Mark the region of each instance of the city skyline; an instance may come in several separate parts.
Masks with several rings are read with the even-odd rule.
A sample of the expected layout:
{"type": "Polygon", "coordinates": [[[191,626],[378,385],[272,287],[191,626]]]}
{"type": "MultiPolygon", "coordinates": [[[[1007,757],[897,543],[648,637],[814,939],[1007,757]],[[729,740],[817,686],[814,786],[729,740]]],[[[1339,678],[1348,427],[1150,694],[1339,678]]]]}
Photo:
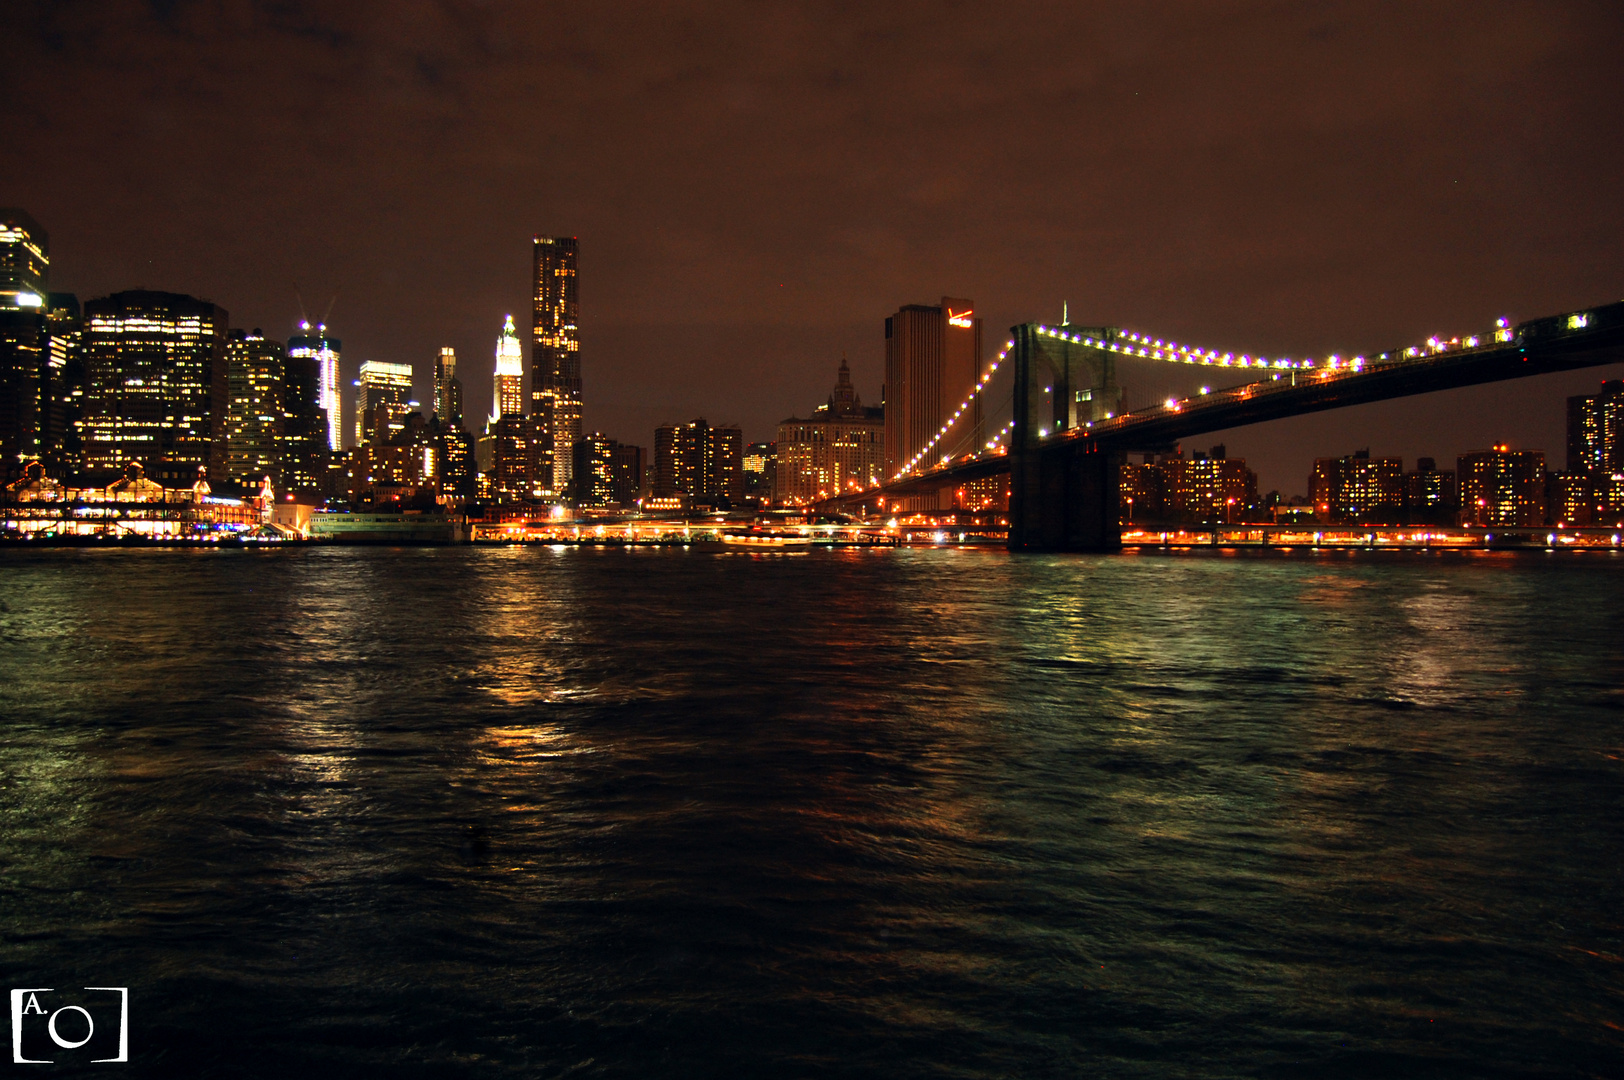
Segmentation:
{"type": "MultiPolygon", "coordinates": [[[[531,302],[529,236],[579,236],[586,251],[584,426],[633,441],[662,422],[702,415],[740,422],[750,438],[767,438],[786,412],[824,395],[827,365],[845,352],[864,400],[879,400],[885,313],[947,294],[975,297],[993,344],[1010,324],[1070,312],[1087,323],[1145,326],[1238,349],[1298,354],[1371,349],[1624,296],[1612,178],[1620,173],[1618,55],[1624,15],[1597,7],[1496,8],[1471,21],[1422,7],[1388,14],[1380,28],[1355,10],[1162,10],[1134,19],[1108,11],[972,13],[950,30],[903,8],[849,16],[781,10],[725,15],[704,6],[622,27],[608,12],[553,26],[517,10],[493,10],[466,24],[432,5],[411,15],[363,3],[296,22],[268,12],[224,22],[188,5],[151,12],[90,6],[72,21],[41,7],[6,27],[14,77],[40,89],[19,125],[35,151],[0,163],[6,203],[27,207],[53,236],[53,288],[89,297],[144,285],[216,300],[244,325],[285,340],[302,292],[345,342],[344,380],[366,359],[415,365],[422,402],[438,348],[482,358],[492,325],[531,302]],[[207,154],[187,136],[224,106],[235,121],[207,154]],[[182,85],[160,73],[197,54],[217,59],[182,85]]],[[[1265,487],[1296,488],[1314,438],[1416,458],[1504,440],[1557,452],[1561,422],[1522,408],[1525,390],[1500,387],[1235,435],[1222,438],[1256,463],[1265,487]]],[[[488,413],[489,400],[465,361],[469,417],[488,413]]],[[[1552,399],[1594,389],[1581,380],[1552,387],[1552,399]]]]}
{"type": "MultiPolygon", "coordinates": [[[[415,362],[401,363],[363,359],[353,360],[356,378],[344,378],[339,359],[342,344],[325,323],[313,329],[302,312],[287,343],[290,354],[316,356],[323,400],[330,395],[340,402],[344,426],[355,440],[351,445],[359,444],[363,422],[366,370],[389,371],[403,404],[407,398],[418,400],[425,417],[432,416],[440,364],[448,354],[454,358],[456,350],[450,346],[438,346],[429,365],[426,379],[422,366],[415,362]],[[334,374],[338,376],[338,384],[329,390],[328,385],[334,374]]],[[[1449,459],[1467,451],[1468,442],[1475,447],[1512,445],[1521,450],[1538,451],[1554,463],[1560,461],[1570,435],[1560,425],[1567,416],[1554,406],[1547,409],[1525,409],[1525,413],[1536,421],[1534,426],[1552,434],[1542,446],[1503,437],[1503,430],[1492,430],[1476,424],[1480,432],[1475,443],[1468,440],[1451,446],[1441,445],[1434,431],[1433,443],[1420,450],[1411,449],[1407,452],[1391,449],[1391,442],[1414,439],[1413,432],[1395,433],[1393,401],[1338,410],[1332,416],[1351,413],[1362,414],[1362,419],[1375,418],[1376,423],[1363,426],[1331,423],[1331,427],[1353,428],[1349,441],[1362,444],[1366,453],[1377,447],[1376,456],[1407,457],[1418,460],[1433,458],[1449,459]]],[[[534,238],[537,250],[533,280],[535,298],[536,318],[529,355],[523,355],[524,342],[516,336],[511,312],[504,315],[505,327],[498,341],[498,370],[509,374],[490,380],[491,398],[494,407],[496,386],[505,378],[515,386],[510,391],[512,403],[519,404],[528,396],[532,411],[560,396],[556,390],[547,390],[548,376],[537,370],[537,355],[542,356],[542,363],[556,372],[557,357],[550,356],[542,322],[544,301],[542,244],[558,242],[538,235],[534,238]],[[516,356],[523,381],[512,374],[516,356]],[[526,383],[530,389],[527,396],[523,393],[526,383]]],[[[568,242],[567,270],[557,275],[569,282],[568,295],[561,290],[551,301],[555,306],[553,339],[564,344],[551,350],[575,359],[563,377],[564,399],[572,408],[570,412],[575,427],[583,428],[583,395],[580,390],[579,335],[579,317],[575,293],[577,238],[570,238],[568,242]],[[567,333],[557,334],[558,326],[567,324],[567,333]]],[[[1596,393],[1600,384],[1617,381],[1615,372],[1624,372],[1624,363],[1598,369],[1540,376],[1529,382],[1566,401],[1580,395],[1596,393]]],[[[1253,453],[1237,453],[1236,457],[1257,461],[1256,448],[1261,444],[1267,448],[1270,430],[1308,424],[1317,429],[1323,425],[1324,417],[1294,417],[1216,433],[1219,438],[1236,440],[1241,448],[1250,448],[1253,453]]],[[[886,317],[885,326],[888,331],[893,320],[911,312],[921,316],[935,311],[946,321],[950,314],[961,314],[960,322],[975,329],[975,336],[979,343],[981,321],[971,301],[951,301],[944,299],[938,306],[903,304],[895,316],[886,317]],[[953,304],[963,305],[964,312],[953,311],[953,304]]],[[[1470,398],[1493,398],[1497,389],[1504,393],[1504,384],[1491,384],[1424,395],[1410,401],[1431,399],[1444,405],[1445,411],[1471,412],[1470,398]]],[[[1278,465],[1266,475],[1264,468],[1254,466],[1259,491],[1276,491],[1283,500],[1306,494],[1312,499],[1312,482],[1300,489],[1289,477],[1290,469],[1281,470],[1278,465]]],[[[573,439],[567,452],[561,443],[555,445],[553,467],[557,471],[561,459],[567,458],[573,466],[573,439]]],[[[1311,459],[1321,458],[1334,451],[1328,446],[1310,443],[1311,459]]],[[[614,439],[631,445],[644,445],[650,432],[638,432],[630,439],[614,439]]],[[[574,489],[566,474],[555,486],[561,496],[574,489]]],[[[223,477],[228,473],[224,456],[212,464],[223,477]]],[[[1529,400],[1540,400],[1544,394],[1518,394],[1525,406],[1529,400]]],[[[477,400],[482,379],[476,379],[470,399],[477,400]]],[[[339,418],[328,413],[329,429],[339,428],[339,418]]],[[[464,414],[464,428],[472,436],[477,434],[464,414]]],[[[91,297],[92,301],[105,301],[118,293],[108,297],[91,297]]],[[[673,422],[668,419],[655,425],[656,429],[673,422]]],[[[979,363],[984,370],[988,358],[983,355],[979,363]]],[[[668,416],[671,410],[664,407],[659,414],[668,416]]],[[[842,368],[849,368],[849,362],[842,358],[842,368]]],[[[882,396],[886,386],[882,380],[879,390],[882,396]]],[[[975,350],[981,353],[989,351],[983,346],[975,350]]],[[[33,227],[48,235],[36,222],[33,227]]],[[[779,425],[773,424],[769,430],[775,432],[779,425]]],[[[750,432],[743,428],[747,442],[750,432]]],[[[554,406],[547,406],[551,417],[554,406]]],[[[564,260],[555,260],[562,268],[564,260]]],[[[549,268],[548,275],[558,272],[549,268]]],[[[224,394],[223,386],[216,393],[224,394]]],[[[254,334],[262,333],[256,326],[254,334]]]]}

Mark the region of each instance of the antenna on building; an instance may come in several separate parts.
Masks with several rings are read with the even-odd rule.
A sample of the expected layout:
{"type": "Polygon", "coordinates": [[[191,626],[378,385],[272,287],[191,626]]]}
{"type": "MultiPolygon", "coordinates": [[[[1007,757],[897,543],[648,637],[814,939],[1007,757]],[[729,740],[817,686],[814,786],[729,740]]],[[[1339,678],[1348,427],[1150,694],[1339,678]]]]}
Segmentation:
{"type": "Polygon", "coordinates": [[[1069,325],[1069,307],[1067,302],[1063,301],[1062,326],[1069,325]]]}

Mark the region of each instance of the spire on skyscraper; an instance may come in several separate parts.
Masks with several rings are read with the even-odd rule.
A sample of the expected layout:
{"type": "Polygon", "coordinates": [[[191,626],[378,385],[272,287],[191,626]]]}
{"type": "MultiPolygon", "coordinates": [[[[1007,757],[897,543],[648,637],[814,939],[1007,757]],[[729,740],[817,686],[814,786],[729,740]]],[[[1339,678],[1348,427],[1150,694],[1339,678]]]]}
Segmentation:
{"type": "Polygon", "coordinates": [[[518,416],[523,414],[522,388],[523,365],[522,358],[522,347],[518,339],[512,315],[507,314],[496,348],[496,364],[494,376],[493,411],[492,420],[506,416],[518,416]]]}

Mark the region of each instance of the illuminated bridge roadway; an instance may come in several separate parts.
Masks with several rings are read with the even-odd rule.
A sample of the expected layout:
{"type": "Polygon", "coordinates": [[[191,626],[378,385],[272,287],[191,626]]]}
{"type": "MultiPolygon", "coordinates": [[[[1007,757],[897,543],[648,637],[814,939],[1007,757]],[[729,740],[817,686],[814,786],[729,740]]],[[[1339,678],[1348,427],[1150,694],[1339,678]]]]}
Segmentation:
{"type": "Polygon", "coordinates": [[[884,485],[850,492],[818,504],[825,510],[852,509],[962,485],[968,481],[1004,474],[1010,475],[1009,541],[1011,550],[1094,551],[1119,549],[1119,465],[1130,451],[1164,451],[1190,436],[1307,413],[1459,387],[1624,361],[1624,302],[1498,327],[1479,337],[1432,339],[1422,345],[1366,356],[1279,360],[1226,353],[1112,328],[1027,323],[1013,328],[1012,338],[971,393],[917,458],[884,485]],[[1117,376],[1123,358],[1182,366],[1190,376],[1249,380],[1220,389],[1207,387],[1123,412],[1125,392],[1117,376]],[[1009,421],[987,438],[985,402],[997,371],[1010,367],[1009,421]]]}

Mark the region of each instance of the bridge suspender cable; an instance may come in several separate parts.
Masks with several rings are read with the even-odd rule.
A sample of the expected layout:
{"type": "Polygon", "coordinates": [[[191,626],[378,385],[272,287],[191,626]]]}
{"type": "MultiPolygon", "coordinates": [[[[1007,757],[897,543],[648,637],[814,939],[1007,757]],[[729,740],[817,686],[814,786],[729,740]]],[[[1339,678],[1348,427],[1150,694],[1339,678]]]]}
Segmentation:
{"type": "Polygon", "coordinates": [[[1012,339],[1003,348],[963,402],[956,408],[947,421],[921,450],[894,475],[893,479],[899,479],[915,469],[931,452],[951,429],[960,417],[976,400],[1015,345],[1012,339]]]}

